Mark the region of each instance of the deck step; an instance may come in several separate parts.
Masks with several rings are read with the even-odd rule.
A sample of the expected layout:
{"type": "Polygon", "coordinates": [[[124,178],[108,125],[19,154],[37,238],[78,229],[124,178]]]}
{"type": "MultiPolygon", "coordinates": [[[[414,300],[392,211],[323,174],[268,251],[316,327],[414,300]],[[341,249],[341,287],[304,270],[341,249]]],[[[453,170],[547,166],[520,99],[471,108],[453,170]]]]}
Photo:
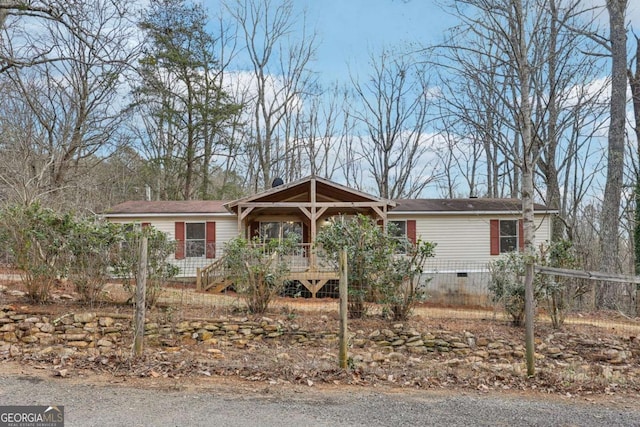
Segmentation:
{"type": "Polygon", "coordinates": [[[222,292],[233,283],[231,281],[227,279],[223,279],[222,281],[216,281],[203,288],[203,292],[204,291],[215,293],[220,293],[222,292]]]}

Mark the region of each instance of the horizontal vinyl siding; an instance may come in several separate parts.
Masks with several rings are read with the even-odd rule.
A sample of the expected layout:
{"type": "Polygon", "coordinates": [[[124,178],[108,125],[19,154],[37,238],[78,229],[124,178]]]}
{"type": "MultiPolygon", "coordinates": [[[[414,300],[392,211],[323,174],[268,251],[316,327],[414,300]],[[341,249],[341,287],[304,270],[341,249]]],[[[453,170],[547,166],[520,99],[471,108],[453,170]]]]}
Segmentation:
{"type": "Polygon", "coordinates": [[[238,237],[238,224],[236,218],[230,218],[216,221],[216,236],[217,252],[220,253],[224,250],[224,244],[234,238],[238,237]]]}
{"type": "Polygon", "coordinates": [[[430,216],[417,219],[416,227],[418,238],[436,243],[434,261],[444,260],[451,261],[489,261],[489,220],[479,217],[458,216],[454,217],[448,216],[430,216]]]}
{"type": "MultiPolygon", "coordinates": [[[[485,263],[497,257],[490,255],[490,219],[520,219],[519,215],[410,215],[406,216],[398,215],[390,215],[388,220],[403,220],[412,219],[416,220],[416,232],[417,238],[436,243],[435,254],[433,261],[462,261],[478,263],[485,263]]],[[[548,218],[537,217],[536,222],[536,248],[542,243],[549,241],[550,231],[548,218]]]]}
{"type": "Polygon", "coordinates": [[[233,237],[237,236],[237,221],[235,217],[219,217],[201,216],[185,217],[183,216],[175,217],[158,217],[146,218],[142,217],[128,218],[110,218],[109,221],[113,223],[125,224],[132,223],[140,223],[144,222],[149,224],[158,230],[166,234],[170,240],[175,240],[175,222],[183,222],[187,223],[202,222],[216,222],[216,235],[217,241],[227,241],[233,237]]]}
{"type": "Polygon", "coordinates": [[[195,222],[216,222],[216,259],[207,259],[206,257],[188,258],[176,260],[174,253],[166,260],[180,268],[180,272],[177,277],[195,277],[197,268],[203,268],[218,259],[224,249],[224,244],[238,235],[237,230],[237,221],[235,217],[225,217],[195,216],[191,217],[179,216],[159,217],[155,216],[150,218],[142,217],[133,217],[129,218],[125,217],[111,218],[109,220],[114,223],[124,224],[145,222],[167,235],[170,240],[175,240],[175,222],[182,222],[188,223],[195,222]]]}

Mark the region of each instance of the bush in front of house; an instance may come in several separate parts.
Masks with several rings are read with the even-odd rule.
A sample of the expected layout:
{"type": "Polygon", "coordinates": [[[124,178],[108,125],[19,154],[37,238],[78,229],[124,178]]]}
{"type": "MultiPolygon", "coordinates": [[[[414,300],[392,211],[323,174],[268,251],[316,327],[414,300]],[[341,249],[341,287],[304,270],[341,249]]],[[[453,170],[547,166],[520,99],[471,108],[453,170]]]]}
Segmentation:
{"type": "Polygon", "coordinates": [[[73,284],[76,291],[85,303],[92,305],[97,302],[110,276],[110,268],[117,255],[118,245],[121,239],[121,227],[115,224],[102,221],[91,218],[74,219],[73,224],[69,231],[67,242],[67,276],[73,284]]]}
{"type": "Polygon", "coordinates": [[[354,217],[343,217],[334,218],[318,232],[315,244],[325,252],[328,259],[338,268],[338,257],[343,248],[347,251],[348,308],[349,316],[353,318],[362,318],[368,313],[369,303],[381,303],[394,320],[405,320],[409,315],[416,302],[424,299],[425,295],[418,286],[425,259],[434,255],[435,243],[420,241],[414,245],[409,242],[401,242],[391,233],[386,232],[373,218],[362,215],[354,217]],[[401,245],[403,250],[399,251],[401,245]]]}
{"type": "MultiPolygon", "coordinates": [[[[499,258],[491,262],[489,267],[491,279],[488,288],[493,302],[501,305],[504,310],[511,318],[514,325],[519,326],[523,325],[525,313],[525,288],[524,284],[525,268],[525,257],[524,253],[515,251],[502,254],[499,258]]],[[[534,295],[539,295],[539,285],[534,281],[534,295]]]]}
{"type": "MultiPolygon", "coordinates": [[[[493,301],[501,305],[516,326],[521,326],[524,320],[525,306],[525,290],[524,286],[525,264],[525,254],[521,252],[510,252],[501,255],[498,259],[490,263],[490,270],[491,280],[488,288],[493,301]]],[[[544,304],[554,328],[560,328],[573,300],[586,292],[586,288],[576,284],[572,279],[537,273],[534,278],[534,302],[544,304]]],[[[562,240],[548,245],[541,245],[535,255],[535,263],[539,265],[557,268],[573,268],[577,263],[572,242],[562,240]]]]}
{"type": "Polygon", "coordinates": [[[157,301],[161,286],[178,273],[178,268],[165,261],[174,252],[174,245],[165,234],[151,227],[137,227],[109,223],[92,218],[84,218],[68,213],[63,214],[35,203],[28,205],[10,205],[0,211],[0,242],[8,251],[21,276],[28,298],[35,302],[43,303],[48,301],[52,290],[57,281],[65,277],[70,279],[83,301],[91,304],[95,303],[112,273],[125,280],[125,287],[131,295],[135,295],[135,287],[127,280],[132,278],[136,281],[138,272],[140,238],[145,235],[149,238],[148,261],[147,301],[151,307],[157,301]]]}
{"type": "Polygon", "coordinates": [[[225,270],[239,295],[243,298],[250,313],[261,314],[265,312],[273,298],[281,292],[284,286],[284,281],[290,271],[287,255],[294,253],[298,245],[298,237],[294,235],[281,240],[273,239],[264,242],[258,237],[248,240],[244,238],[235,238],[225,244],[224,253],[225,270]]]}
{"type": "Polygon", "coordinates": [[[389,268],[381,273],[379,284],[382,303],[393,321],[403,321],[407,320],[416,304],[425,300],[427,296],[423,285],[432,278],[423,278],[423,266],[426,259],[435,256],[436,243],[419,240],[414,244],[408,244],[402,256],[395,256],[391,261],[389,268]]]}
{"type": "Polygon", "coordinates": [[[140,244],[143,236],[147,237],[148,241],[147,248],[147,278],[145,291],[146,305],[151,308],[156,304],[161,294],[162,288],[179,273],[179,268],[167,261],[175,251],[175,242],[170,240],[166,234],[151,226],[143,227],[127,224],[118,226],[119,242],[112,266],[113,274],[123,280],[124,289],[129,293],[129,301],[135,301],[136,284],[139,278],[140,244]]]}
{"type": "MultiPolygon", "coordinates": [[[[551,319],[553,328],[559,328],[563,325],[567,312],[570,310],[574,300],[589,291],[590,287],[572,278],[545,274],[540,277],[543,294],[546,305],[546,310],[551,319]]],[[[560,240],[549,245],[541,246],[539,259],[541,265],[558,268],[572,269],[577,267],[578,262],[574,247],[572,242],[567,240],[560,240]]]]}
{"type": "Polygon", "coordinates": [[[348,310],[349,318],[363,318],[370,309],[369,303],[379,302],[380,298],[377,293],[380,274],[387,271],[390,267],[390,262],[395,252],[396,240],[387,235],[384,231],[371,217],[360,215],[354,217],[348,217],[342,216],[334,218],[318,232],[315,244],[325,252],[326,256],[338,270],[340,253],[345,248],[347,252],[348,310]]]}
{"type": "Polygon", "coordinates": [[[74,223],[72,215],[58,213],[49,208],[44,208],[37,203],[26,206],[17,204],[5,207],[0,214],[0,241],[8,249],[17,269],[19,269],[22,281],[25,287],[28,298],[34,302],[43,303],[49,300],[51,291],[57,280],[65,274],[68,259],[67,254],[69,235],[74,223]]]}

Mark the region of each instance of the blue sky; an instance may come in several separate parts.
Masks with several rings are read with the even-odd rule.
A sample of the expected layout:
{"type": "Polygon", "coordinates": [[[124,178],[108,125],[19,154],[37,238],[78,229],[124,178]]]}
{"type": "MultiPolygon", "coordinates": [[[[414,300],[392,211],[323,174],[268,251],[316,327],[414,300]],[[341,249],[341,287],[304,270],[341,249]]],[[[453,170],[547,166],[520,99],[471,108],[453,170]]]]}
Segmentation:
{"type": "MultiPolygon", "coordinates": [[[[317,53],[315,60],[310,66],[314,71],[320,72],[321,81],[326,83],[338,80],[345,82],[349,77],[349,70],[367,73],[370,69],[368,63],[371,52],[377,57],[383,47],[399,46],[405,43],[420,43],[426,45],[432,45],[442,41],[445,30],[456,24],[456,18],[445,12],[439,4],[449,3],[454,0],[292,0],[297,14],[301,15],[306,11],[307,27],[315,29],[318,37],[316,41],[317,53]]],[[[640,33],[640,0],[629,0],[627,18],[637,33],[640,33]]],[[[608,16],[604,8],[605,0],[580,0],[585,7],[596,5],[602,7],[599,16],[603,23],[607,23],[608,16]]],[[[213,14],[221,9],[220,0],[208,0],[203,3],[213,14]]],[[[280,0],[271,0],[275,5],[280,0]]],[[[630,42],[634,41],[630,34],[630,42]]]]}
{"type": "Polygon", "coordinates": [[[316,26],[318,34],[318,43],[317,60],[312,67],[323,73],[322,80],[344,79],[348,74],[350,65],[352,70],[366,68],[370,52],[379,53],[382,47],[396,46],[409,42],[420,42],[424,44],[432,44],[441,40],[443,31],[454,23],[453,19],[445,13],[431,0],[295,0],[296,7],[302,10],[306,8],[310,26],[316,26]]]}
{"type": "MultiPolygon", "coordinates": [[[[349,68],[366,72],[370,52],[379,53],[383,46],[396,46],[408,42],[418,42],[428,45],[441,41],[445,30],[455,24],[456,20],[442,9],[437,3],[445,3],[449,0],[294,0],[294,4],[301,11],[306,9],[310,27],[314,26],[318,33],[317,59],[311,67],[322,73],[321,79],[326,82],[338,79],[344,81],[348,78],[349,68]]],[[[629,0],[627,15],[628,20],[636,31],[640,34],[640,0],[629,0]]],[[[589,4],[601,6],[605,5],[605,0],[582,0],[586,8],[589,4]]],[[[603,10],[599,17],[606,23],[608,18],[607,12],[603,10]]],[[[634,42],[632,34],[629,42],[634,42]]]]}

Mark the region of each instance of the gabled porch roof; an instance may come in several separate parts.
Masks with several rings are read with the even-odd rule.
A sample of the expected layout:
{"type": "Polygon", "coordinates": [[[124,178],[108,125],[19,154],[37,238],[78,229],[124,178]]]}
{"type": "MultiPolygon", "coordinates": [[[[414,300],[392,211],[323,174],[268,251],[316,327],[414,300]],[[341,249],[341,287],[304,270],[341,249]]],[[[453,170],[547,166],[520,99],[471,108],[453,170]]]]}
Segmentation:
{"type": "Polygon", "coordinates": [[[386,212],[397,205],[394,201],[380,198],[336,183],[313,175],[296,181],[278,186],[257,194],[226,203],[224,207],[232,213],[244,217],[249,214],[258,215],[265,212],[283,214],[293,214],[302,211],[310,218],[312,211],[314,217],[361,213],[374,214],[381,218],[386,218],[386,212]]]}

